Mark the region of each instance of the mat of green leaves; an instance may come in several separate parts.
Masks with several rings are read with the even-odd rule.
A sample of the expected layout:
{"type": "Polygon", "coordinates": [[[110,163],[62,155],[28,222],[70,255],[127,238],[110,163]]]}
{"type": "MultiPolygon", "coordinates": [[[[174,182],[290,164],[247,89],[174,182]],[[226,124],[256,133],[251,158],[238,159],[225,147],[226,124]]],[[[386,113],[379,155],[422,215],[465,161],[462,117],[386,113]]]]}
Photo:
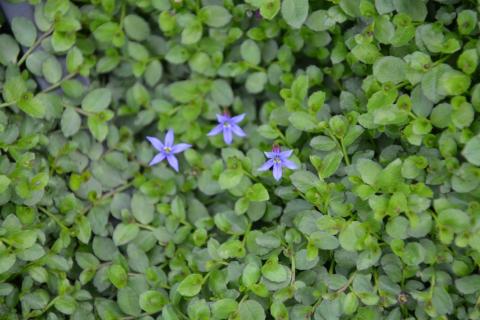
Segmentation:
{"type": "Polygon", "coordinates": [[[480,319],[480,78],[478,74],[480,0],[29,0],[34,17],[0,18],[0,320],[44,319],[105,320],[211,320],[464,319],[480,319]]]}

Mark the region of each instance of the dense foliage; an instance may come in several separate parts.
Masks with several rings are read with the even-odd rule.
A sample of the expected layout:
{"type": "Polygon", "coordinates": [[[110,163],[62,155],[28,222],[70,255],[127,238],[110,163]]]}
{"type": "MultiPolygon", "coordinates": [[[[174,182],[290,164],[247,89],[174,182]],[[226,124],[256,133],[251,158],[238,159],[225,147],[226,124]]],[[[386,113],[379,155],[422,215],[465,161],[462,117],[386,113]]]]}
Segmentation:
{"type": "Polygon", "coordinates": [[[0,18],[0,319],[132,319],[193,320],[214,319],[258,320],[269,319],[480,319],[480,84],[477,69],[480,48],[478,20],[480,2],[469,0],[29,0],[35,7],[34,21],[16,17],[11,24],[0,18]],[[171,137],[164,137],[170,128],[176,143],[162,150],[171,137]],[[178,170],[168,154],[175,147],[178,170]],[[38,87],[39,78],[44,78],[50,86],[38,87]],[[229,137],[224,123],[235,127],[229,137]],[[89,79],[88,89],[77,77],[89,79]]]}

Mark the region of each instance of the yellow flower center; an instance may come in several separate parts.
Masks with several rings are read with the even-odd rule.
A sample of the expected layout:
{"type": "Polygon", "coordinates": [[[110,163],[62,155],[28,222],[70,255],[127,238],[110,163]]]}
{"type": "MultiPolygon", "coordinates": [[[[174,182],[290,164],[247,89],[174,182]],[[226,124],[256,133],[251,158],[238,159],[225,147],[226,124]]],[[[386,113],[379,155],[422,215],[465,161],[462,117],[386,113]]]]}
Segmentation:
{"type": "Polygon", "coordinates": [[[281,163],[281,159],[279,157],[275,157],[273,160],[273,162],[277,164],[281,163]]]}
{"type": "Polygon", "coordinates": [[[171,148],[169,147],[164,147],[164,151],[167,153],[170,153],[171,152],[171,148]]]}

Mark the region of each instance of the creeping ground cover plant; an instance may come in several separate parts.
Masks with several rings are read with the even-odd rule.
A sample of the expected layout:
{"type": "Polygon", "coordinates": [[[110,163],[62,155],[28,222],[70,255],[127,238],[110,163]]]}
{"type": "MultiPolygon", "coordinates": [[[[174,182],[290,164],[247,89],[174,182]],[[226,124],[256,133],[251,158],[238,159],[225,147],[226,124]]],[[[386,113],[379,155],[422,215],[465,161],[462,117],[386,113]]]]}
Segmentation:
{"type": "Polygon", "coordinates": [[[0,319],[89,320],[210,320],[480,319],[480,153],[479,0],[14,0],[32,7],[33,15],[0,16],[0,319]]]}

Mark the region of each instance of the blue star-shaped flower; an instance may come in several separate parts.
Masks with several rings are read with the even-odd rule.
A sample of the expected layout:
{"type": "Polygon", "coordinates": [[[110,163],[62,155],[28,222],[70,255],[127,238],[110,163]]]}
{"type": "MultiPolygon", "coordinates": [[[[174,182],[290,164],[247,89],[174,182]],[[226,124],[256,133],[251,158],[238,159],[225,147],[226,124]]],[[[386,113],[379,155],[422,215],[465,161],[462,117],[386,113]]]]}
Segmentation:
{"type": "Polygon", "coordinates": [[[298,168],[297,164],[287,159],[293,154],[293,150],[281,151],[280,146],[274,145],[271,152],[265,152],[265,154],[268,159],[257,171],[266,171],[273,167],[273,175],[275,180],[279,181],[282,176],[282,167],[286,167],[293,170],[298,168]]]}
{"type": "Polygon", "coordinates": [[[231,144],[233,140],[233,134],[234,134],[240,137],[244,137],[246,136],[245,132],[237,125],[245,118],[245,114],[241,114],[230,118],[229,112],[224,112],[223,116],[222,114],[217,114],[217,119],[219,124],[210,131],[207,135],[210,136],[216,135],[223,132],[224,140],[227,145],[231,144]]]}
{"type": "Polygon", "coordinates": [[[191,147],[191,144],[181,143],[174,146],[174,133],[172,129],[169,129],[166,134],[164,144],[158,138],[149,136],[146,137],[147,139],[159,153],[153,157],[148,166],[152,166],[159,163],[166,158],[169,164],[175,171],[179,172],[177,157],[176,159],[175,154],[182,152],[191,147]]]}

